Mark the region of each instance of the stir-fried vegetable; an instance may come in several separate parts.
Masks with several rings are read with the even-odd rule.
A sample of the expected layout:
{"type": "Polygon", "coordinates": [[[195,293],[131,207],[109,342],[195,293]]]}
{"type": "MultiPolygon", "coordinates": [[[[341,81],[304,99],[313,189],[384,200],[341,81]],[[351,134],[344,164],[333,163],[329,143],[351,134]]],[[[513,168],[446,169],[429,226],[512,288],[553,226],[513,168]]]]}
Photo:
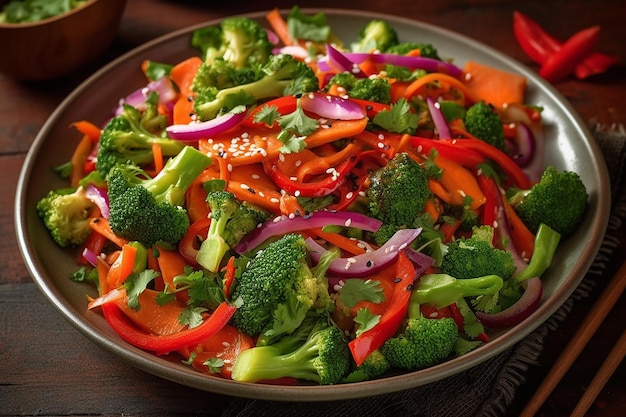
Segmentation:
{"type": "Polygon", "coordinates": [[[71,156],[68,190],[52,190],[37,204],[39,213],[52,238],[62,247],[79,247],[82,276],[90,276],[100,292],[90,300],[89,309],[99,310],[124,341],[157,354],[181,355],[184,363],[204,373],[237,380],[291,383],[303,379],[324,384],[348,383],[378,377],[391,368],[411,371],[431,366],[489,341],[489,328],[516,325],[533,313],[541,299],[541,275],[549,268],[560,240],[568,237],[581,221],[587,202],[586,189],[575,173],[546,168],[543,177],[537,175],[542,158],[541,113],[524,99],[525,78],[472,61],[461,67],[440,58],[444,53],[418,39],[401,40],[389,22],[370,21],[345,44],[336,38],[323,13],[307,17],[296,6],[286,19],[274,10],[267,15],[268,24],[282,43],[268,49],[269,38],[257,23],[242,18],[194,32],[192,42],[199,54],[176,63],[143,63],[147,87],[127,94],[102,130],[84,120],[73,125],[85,136],[71,156]],[[569,206],[575,188],[576,211],[569,206]]]}

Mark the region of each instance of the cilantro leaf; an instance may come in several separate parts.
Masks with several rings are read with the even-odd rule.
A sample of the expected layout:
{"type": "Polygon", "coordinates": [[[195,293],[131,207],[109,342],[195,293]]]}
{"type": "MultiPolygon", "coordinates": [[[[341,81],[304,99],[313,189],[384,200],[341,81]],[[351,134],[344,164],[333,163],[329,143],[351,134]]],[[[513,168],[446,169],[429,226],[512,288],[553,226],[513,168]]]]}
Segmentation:
{"type": "Polygon", "coordinates": [[[265,123],[268,127],[272,127],[277,120],[281,117],[281,115],[277,107],[273,105],[269,105],[265,104],[266,105],[261,106],[254,115],[253,120],[256,123],[265,123]]]}
{"type": "Polygon", "coordinates": [[[287,18],[288,31],[292,39],[300,39],[321,42],[327,41],[330,35],[331,31],[330,27],[327,21],[327,17],[323,12],[319,12],[313,15],[304,15],[298,6],[293,6],[287,18]]]}
{"type": "Polygon", "coordinates": [[[123,284],[127,293],[127,301],[130,308],[137,310],[140,308],[138,297],[147,287],[152,280],[159,276],[159,272],[149,269],[145,269],[142,272],[130,274],[123,284]]]}
{"type": "Polygon", "coordinates": [[[380,303],[385,300],[385,298],[380,281],[376,280],[348,279],[339,291],[342,303],[349,308],[354,307],[359,301],[370,301],[374,303],[380,303]]]}
{"type": "Polygon", "coordinates": [[[222,283],[219,275],[207,273],[203,270],[195,271],[190,267],[185,267],[185,273],[174,278],[174,282],[178,290],[187,289],[189,297],[187,304],[194,307],[202,305],[212,308],[216,308],[221,302],[225,300],[222,283]]]}
{"type": "Polygon", "coordinates": [[[300,100],[298,100],[296,110],[280,117],[278,119],[279,126],[283,129],[298,135],[305,136],[315,132],[319,127],[319,122],[317,119],[307,116],[301,106],[300,100]]]}
{"type": "Polygon", "coordinates": [[[190,328],[198,327],[203,322],[202,313],[207,311],[207,309],[203,307],[190,307],[182,310],[182,311],[178,319],[181,324],[186,325],[190,328]]]}
{"type": "Polygon", "coordinates": [[[377,325],[380,321],[381,315],[373,315],[368,308],[360,308],[355,316],[354,321],[357,325],[356,336],[358,336],[363,333],[371,329],[377,325]]]}
{"type": "Polygon", "coordinates": [[[405,98],[401,98],[387,110],[382,110],[375,115],[372,121],[374,124],[390,132],[399,133],[413,133],[417,128],[419,118],[415,113],[411,111],[411,106],[405,98]]]}
{"type": "Polygon", "coordinates": [[[206,365],[211,373],[218,373],[222,370],[221,369],[225,364],[225,362],[220,358],[209,358],[202,364],[206,365]]]}
{"type": "Polygon", "coordinates": [[[284,153],[299,152],[306,148],[306,142],[304,142],[305,136],[298,136],[288,131],[284,130],[279,133],[278,139],[285,144],[279,148],[280,153],[284,153]]]}

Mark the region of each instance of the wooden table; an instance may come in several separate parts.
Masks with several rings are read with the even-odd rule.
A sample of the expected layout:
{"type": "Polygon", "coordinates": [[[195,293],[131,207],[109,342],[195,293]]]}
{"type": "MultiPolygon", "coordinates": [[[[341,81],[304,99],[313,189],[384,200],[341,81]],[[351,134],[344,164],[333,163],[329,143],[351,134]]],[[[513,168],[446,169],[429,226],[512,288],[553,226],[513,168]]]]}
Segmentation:
{"type": "MultiPolygon", "coordinates": [[[[66,95],[95,69],[97,65],[69,78],[53,83],[18,83],[0,75],[0,163],[2,167],[0,217],[0,338],[0,415],[137,415],[146,416],[219,414],[230,398],[202,392],[166,381],[130,367],[84,338],[60,316],[40,293],[26,271],[16,244],[13,215],[15,188],[19,172],[30,144],[45,120],[66,95]]],[[[513,10],[519,10],[535,18],[557,36],[564,38],[585,27],[598,24],[602,27],[601,50],[622,57],[622,64],[603,75],[583,82],[568,80],[556,86],[586,120],[594,118],[605,124],[626,123],[626,81],[624,63],[626,56],[626,10],[622,1],[600,0],[592,3],[580,0],[540,2],[492,0],[418,2],[414,1],[344,0],[342,7],[390,13],[413,18],[447,28],[475,38],[528,65],[532,65],[515,42],[511,28],[513,10]]],[[[138,45],[174,30],[215,18],[248,11],[265,10],[275,6],[288,8],[292,5],[285,1],[268,2],[258,1],[218,2],[149,0],[130,0],[115,43],[100,64],[138,45]]],[[[567,416],[623,328],[626,315],[623,299],[541,410],[543,416],[567,416]]],[[[515,401],[506,415],[516,416],[603,287],[604,277],[585,299],[576,302],[566,321],[548,337],[544,351],[538,362],[526,375],[528,381],[520,387],[515,401]]],[[[624,416],[626,408],[626,374],[622,365],[597,399],[589,415],[600,416],[624,416]]],[[[338,6],[337,2],[300,1],[301,7],[338,6]]],[[[607,263],[606,281],[618,265],[618,260],[607,263]]],[[[616,250],[624,254],[625,247],[623,242],[616,250]]],[[[623,227],[619,233],[626,238],[623,227]]]]}

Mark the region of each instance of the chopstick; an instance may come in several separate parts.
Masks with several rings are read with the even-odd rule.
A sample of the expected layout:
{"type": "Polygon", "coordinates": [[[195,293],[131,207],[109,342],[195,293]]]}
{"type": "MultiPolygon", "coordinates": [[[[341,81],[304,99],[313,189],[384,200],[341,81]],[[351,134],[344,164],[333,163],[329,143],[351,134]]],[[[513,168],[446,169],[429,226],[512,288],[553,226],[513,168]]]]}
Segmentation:
{"type": "MultiPolygon", "coordinates": [[[[519,417],[533,417],[571,366],[619,299],[626,286],[626,262],[624,262],[609,282],[585,318],[580,327],[557,359],[531,399],[522,411],[519,417]]],[[[583,416],[586,409],[582,410],[585,406],[589,407],[612,373],[619,364],[619,353],[623,357],[624,333],[609,356],[598,373],[594,379],[595,383],[593,389],[584,399],[584,403],[579,406],[583,416]]]]}

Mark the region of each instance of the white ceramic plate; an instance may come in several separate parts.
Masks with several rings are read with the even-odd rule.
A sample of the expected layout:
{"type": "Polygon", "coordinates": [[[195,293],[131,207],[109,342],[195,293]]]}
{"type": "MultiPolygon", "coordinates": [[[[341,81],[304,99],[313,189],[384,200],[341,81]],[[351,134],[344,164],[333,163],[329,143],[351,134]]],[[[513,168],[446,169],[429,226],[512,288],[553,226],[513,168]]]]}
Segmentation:
{"type": "MultiPolygon", "coordinates": [[[[290,401],[318,401],[361,397],[387,393],[434,382],[477,365],[518,342],[550,317],[574,290],[588,269],[598,250],[606,227],[610,206],[609,180],[601,153],[584,124],[566,100],[551,86],[526,67],[487,46],[450,31],[412,20],[370,13],[341,10],[325,10],[335,32],[346,42],[354,40],[358,29],[371,19],[384,17],[397,29],[401,39],[432,43],[437,47],[442,58],[453,58],[455,64],[461,66],[469,59],[525,75],[529,82],[527,102],[544,107],[546,142],[546,161],[561,169],[577,171],[590,193],[589,209],[582,227],[574,236],[561,244],[553,265],[545,277],[543,302],[539,309],[523,323],[493,336],[492,341],[464,356],[427,369],[388,377],[380,380],[334,386],[282,386],[246,384],[204,375],[180,363],[179,359],[157,357],[127,344],[118,337],[97,311],[87,311],[85,293],[94,293],[92,288],[69,281],[68,274],[76,270],[75,253],[59,249],[52,241],[36,213],[36,202],[50,190],[67,185],[50,173],[50,167],[68,161],[78,137],[67,127],[74,121],[85,119],[98,123],[104,121],[120,98],[146,84],[139,68],[142,60],[147,59],[174,64],[196,53],[189,45],[190,32],[199,27],[219,22],[213,21],[175,32],[157,39],[133,50],[98,71],[69,95],[50,117],[37,136],[24,164],[17,190],[15,211],[18,240],[26,265],[40,289],[58,311],[89,339],[137,368],[173,381],[207,391],[245,397],[290,401]]],[[[264,12],[246,15],[263,21],[264,12]]],[[[317,10],[303,10],[310,14],[317,10]]]]}

